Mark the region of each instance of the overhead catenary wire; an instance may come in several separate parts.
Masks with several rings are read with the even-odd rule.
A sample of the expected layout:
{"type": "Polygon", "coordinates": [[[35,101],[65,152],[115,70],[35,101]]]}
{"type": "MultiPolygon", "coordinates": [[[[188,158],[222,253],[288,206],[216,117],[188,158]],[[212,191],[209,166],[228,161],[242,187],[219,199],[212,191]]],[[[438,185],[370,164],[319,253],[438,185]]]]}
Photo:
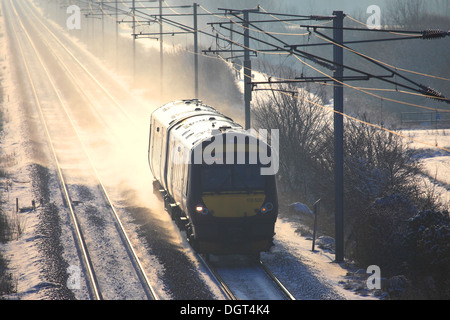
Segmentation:
{"type": "MultiPolygon", "coordinates": [[[[396,103],[398,103],[429,110],[444,112],[450,112],[450,110],[433,108],[397,100],[388,98],[384,98],[380,96],[352,86],[345,84],[351,88],[370,95],[396,103]]],[[[248,49],[255,52],[266,54],[286,54],[286,52],[270,52],[254,49],[249,48],[245,48],[244,46],[239,43],[228,38],[222,34],[220,35],[224,38],[220,40],[229,41],[227,42],[232,43],[245,49],[248,49]]],[[[425,97],[430,97],[440,99],[444,99],[442,98],[428,95],[424,94],[416,94],[425,97]]],[[[228,17],[221,16],[221,18],[226,19],[233,20],[228,17]]],[[[272,38],[276,39],[282,43],[286,43],[276,38],[273,35],[272,38]]],[[[253,37],[253,40],[260,41],[259,39],[253,37]]],[[[401,92],[407,93],[407,91],[398,91],[401,92]]],[[[264,32],[261,28],[259,31],[264,32]]],[[[330,79],[334,79],[331,76],[330,79]]],[[[232,22],[237,24],[235,21],[232,22]]],[[[227,30],[234,31],[229,29],[227,30]]]]}
{"type": "MultiPolygon", "coordinates": [[[[297,58],[300,55],[296,53],[301,53],[301,57],[311,60],[316,63],[318,62],[313,59],[306,53],[303,56],[303,51],[298,52],[288,51],[287,49],[257,38],[250,36],[251,39],[273,47],[279,50],[276,52],[268,52],[256,49],[250,48],[246,48],[241,44],[237,43],[223,35],[222,36],[228,41],[233,41],[233,43],[241,47],[258,53],[265,54],[283,54],[290,53],[300,61],[305,62],[297,58]]],[[[389,98],[385,98],[370,92],[363,90],[359,89],[344,82],[340,82],[340,84],[348,87],[363,93],[379,98],[396,103],[419,108],[436,111],[445,112],[450,112],[450,110],[428,107],[416,104],[389,98]]],[[[333,77],[310,65],[309,63],[305,65],[329,78],[330,80],[337,81],[333,77]]],[[[385,79],[383,80],[388,82],[397,86],[401,86],[410,89],[412,89],[420,93],[419,89],[416,89],[385,79]]],[[[366,72],[362,72],[352,67],[349,67],[344,65],[344,67],[353,71],[358,71],[364,74],[372,77],[376,77],[366,72]]],[[[235,30],[233,31],[241,35],[243,33],[235,30]]],[[[223,26],[221,27],[227,30],[232,30],[228,28],[223,26]]],[[[328,63],[332,63],[332,61],[326,60],[328,63]]],[[[273,35],[270,37],[275,38],[275,36],[273,35]]],[[[241,20],[243,18],[237,17],[241,20]]],[[[284,41],[278,40],[282,43],[284,41]]],[[[381,81],[383,79],[379,78],[381,81]]]]}
{"type": "Polygon", "coordinates": [[[326,106],[313,101],[301,96],[295,95],[281,91],[280,92],[281,94],[288,95],[295,98],[299,100],[303,100],[320,108],[339,114],[348,119],[354,121],[367,125],[372,127],[389,133],[406,139],[412,141],[430,146],[441,150],[446,152],[450,152],[450,148],[441,147],[431,143],[415,138],[406,135],[394,130],[389,129],[380,125],[371,123],[364,120],[359,119],[353,116],[335,110],[331,107],[326,106]]]}
{"type": "MultiPolygon", "coordinates": [[[[406,69],[391,65],[387,63],[360,53],[360,55],[364,56],[393,69],[410,73],[442,80],[446,81],[450,81],[449,79],[442,77],[431,75],[426,74],[411,70],[406,69]]],[[[228,20],[232,22],[238,24],[234,21],[227,16],[221,15],[212,12],[206,8],[202,5],[199,5],[199,7],[209,14],[215,17],[228,20]]],[[[259,7],[263,12],[280,22],[289,24],[293,23],[283,21],[277,17],[273,13],[269,13],[267,10],[260,6],[259,7]]],[[[409,33],[405,33],[389,31],[390,33],[414,36],[420,34],[419,32],[409,33]]],[[[347,14],[346,15],[349,19],[367,27],[367,24],[363,23],[352,17],[347,14]]],[[[257,28],[250,28],[251,32],[252,31],[269,34],[278,34],[260,30],[255,29],[257,28]]],[[[168,8],[176,14],[181,14],[176,11],[168,4],[166,0],[162,0],[168,5],[164,8],[168,8]]],[[[322,25],[330,22],[330,20],[317,25],[311,25],[311,27],[321,26],[322,25]]],[[[344,46],[344,49],[348,50],[352,52],[357,53],[355,51],[349,48],[344,46]]],[[[92,13],[94,12],[91,5],[92,1],[88,1],[92,13]]],[[[151,20],[160,24],[163,22],[156,19],[151,20]]],[[[136,22],[142,26],[144,26],[138,18],[136,22]]],[[[302,34],[291,34],[294,35],[306,35],[310,34],[309,32],[302,34]]],[[[126,3],[122,0],[120,0],[125,7],[127,7],[126,3]]],[[[167,22],[174,22],[167,19],[166,23],[167,22]]],[[[115,10],[115,8],[111,7],[111,10],[115,10]]],[[[207,34],[210,36],[214,36],[215,35],[207,34]]],[[[149,14],[145,14],[148,18],[149,14]]],[[[308,17],[314,17],[313,15],[308,17]]],[[[282,32],[281,35],[285,35],[282,32]]],[[[288,35],[292,33],[286,33],[288,35]]],[[[139,3],[142,2],[138,0],[139,3]]],[[[297,24],[293,24],[294,25],[297,26],[297,24]]]]}
{"type": "MultiPolygon", "coordinates": [[[[387,132],[401,137],[409,140],[431,146],[442,150],[450,153],[450,149],[442,147],[414,138],[405,135],[397,131],[391,130],[379,125],[368,122],[335,110],[331,108],[310,100],[304,97],[300,97],[296,95],[291,92],[288,93],[281,90],[279,92],[282,94],[293,96],[297,99],[301,99],[316,106],[341,115],[346,118],[387,132]]],[[[418,107],[434,111],[450,112],[450,110],[439,109],[417,105],[382,97],[360,89],[356,87],[352,86],[340,81],[330,76],[302,60],[296,55],[294,55],[295,58],[309,67],[318,72],[324,75],[334,81],[347,86],[351,88],[374,96],[384,100],[406,104],[411,106],[418,107]]],[[[255,50],[263,54],[268,54],[270,53],[255,50]]],[[[246,48],[250,50],[254,50],[250,48],[246,48]]]]}
{"type": "Polygon", "coordinates": [[[352,49],[347,46],[339,44],[334,41],[328,37],[318,32],[319,36],[315,33],[314,35],[319,38],[326,41],[343,48],[357,55],[366,59],[367,60],[372,62],[386,70],[393,72],[394,74],[411,83],[414,84],[422,89],[421,91],[426,93],[421,95],[427,97],[434,99],[445,101],[449,101],[446,97],[440,96],[436,93],[436,95],[427,95],[428,91],[432,88],[427,87],[412,80],[400,74],[396,71],[393,71],[388,68],[389,67],[395,68],[379,60],[370,57],[366,55],[356,51],[352,49]],[[388,67],[384,66],[387,65],[388,67]]]}
{"type": "MultiPolygon", "coordinates": [[[[337,81],[331,76],[330,76],[302,60],[299,57],[307,58],[309,54],[305,56],[291,54],[293,52],[279,47],[276,51],[271,52],[249,48],[246,48],[241,44],[228,38],[228,37],[220,33],[220,40],[229,42],[242,48],[251,50],[263,54],[271,54],[293,56],[299,61],[308,67],[328,77],[332,80],[337,81]]],[[[384,97],[369,92],[369,90],[378,91],[389,91],[389,89],[369,88],[363,88],[350,85],[346,83],[340,83],[352,89],[353,89],[373,96],[384,100],[433,111],[446,112],[450,112],[450,110],[438,109],[400,101],[384,97]]],[[[431,144],[400,134],[397,132],[369,122],[361,120],[343,113],[342,114],[345,118],[360,122],[365,124],[400,136],[404,138],[428,145],[432,145],[431,144]]],[[[429,77],[447,81],[450,81],[449,79],[426,74],[393,66],[387,63],[371,58],[387,66],[398,70],[429,77]]],[[[154,21],[160,24],[165,22],[172,26],[177,28],[184,27],[184,31],[191,31],[190,27],[166,18],[162,18],[161,21],[154,19],[154,21]]],[[[250,23],[249,30],[260,33],[273,36],[272,38],[278,35],[284,35],[284,33],[279,34],[262,30],[258,30],[256,26],[250,23]]],[[[199,5],[200,8],[211,15],[221,19],[226,19],[235,24],[239,24],[227,16],[219,15],[210,11],[203,6],[199,5]]],[[[152,15],[136,10],[142,19],[152,18],[152,15]]],[[[394,90],[397,92],[413,94],[426,97],[427,95],[398,90],[394,90]]],[[[204,29],[198,31],[210,37],[218,38],[213,34],[205,32],[204,29]]],[[[332,108],[324,106],[312,101],[307,101],[319,107],[322,107],[331,110],[332,108]]],[[[176,11],[171,8],[167,1],[163,0],[172,12],[177,13],[176,11]]],[[[264,9],[265,13],[276,19],[278,18],[264,9]]],[[[288,79],[278,78],[272,75],[272,78],[283,80],[290,80],[288,79]]],[[[219,60],[226,62],[226,60],[219,55],[219,60]]],[[[449,152],[450,150],[442,147],[436,147],[449,152]]],[[[189,50],[184,50],[187,52],[193,54],[198,54],[189,50]]],[[[307,98],[295,96],[297,98],[307,100],[307,98]]],[[[252,40],[260,41],[259,39],[255,38],[252,40]]],[[[309,33],[301,34],[302,35],[309,35],[309,33]]],[[[216,57],[206,56],[209,58],[214,58],[216,57]]],[[[284,41],[279,40],[281,44],[284,41]]]]}
{"type": "MultiPolygon", "coordinates": [[[[198,6],[203,9],[206,12],[216,17],[218,17],[222,19],[226,19],[233,22],[234,23],[238,23],[229,18],[228,16],[218,15],[212,12],[201,5],[198,6]]],[[[397,70],[407,70],[401,68],[395,67],[386,63],[370,57],[366,55],[359,53],[361,55],[371,59],[374,61],[381,63],[389,67],[394,68],[397,70]]],[[[449,81],[449,79],[423,74],[409,70],[407,71],[409,72],[419,74],[449,81]]],[[[259,6],[263,11],[278,20],[282,22],[282,20],[278,18],[273,14],[269,13],[265,9],[260,6],[259,6]]],[[[263,33],[270,34],[270,32],[267,32],[263,30],[255,28],[251,28],[252,31],[255,31],[263,33]]],[[[166,19],[165,22],[173,22],[172,20],[166,19]]],[[[234,44],[239,45],[239,43],[235,42],[234,43],[234,44]]],[[[205,33],[210,36],[215,36],[210,34],[209,34],[205,33]]],[[[162,23],[162,21],[157,21],[158,23],[162,23]]],[[[180,25],[175,25],[176,27],[180,27],[180,25]]],[[[164,0],[165,3],[168,4],[167,1],[164,0]]],[[[203,32],[203,29],[198,31],[203,32]]],[[[350,50],[352,49],[347,48],[345,49],[350,50]]],[[[223,34],[222,37],[226,38],[223,34]]],[[[357,20],[352,18],[352,20],[357,20]]],[[[356,53],[353,49],[352,51],[356,53]]],[[[229,39],[224,39],[227,40],[231,40],[229,39]]],[[[358,22],[362,24],[364,23],[358,22]]],[[[170,10],[174,11],[173,9],[170,10]]],[[[280,41],[282,40],[277,40],[280,41]]]]}
{"type": "MultiPolygon", "coordinates": [[[[431,75],[403,68],[397,67],[399,66],[394,66],[382,61],[372,58],[374,60],[387,66],[391,68],[395,68],[397,70],[403,71],[405,72],[423,76],[437,79],[446,81],[450,81],[450,79],[448,78],[431,75]]],[[[348,15],[346,15],[346,17],[353,21],[354,21],[367,27],[367,24],[366,24],[355,19],[348,15]]],[[[400,31],[400,33],[393,32],[389,32],[395,34],[406,35],[400,31]]],[[[414,34],[407,34],[410,36],[414,36],[414,34]]]]}

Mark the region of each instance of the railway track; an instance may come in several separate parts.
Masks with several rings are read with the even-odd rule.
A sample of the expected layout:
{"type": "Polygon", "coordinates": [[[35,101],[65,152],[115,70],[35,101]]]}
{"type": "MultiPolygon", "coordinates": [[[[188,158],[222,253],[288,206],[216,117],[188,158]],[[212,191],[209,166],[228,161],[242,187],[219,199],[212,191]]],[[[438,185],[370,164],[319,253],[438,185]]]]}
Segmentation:
{"type": "MultiPolygon", "coordinates": [[[[83,168],[91,167],[90,172],[85,176],[96,177],[95,189],[99,189],[104,202],[102,207],[110,208],[110,214],[114,219],[114,223],[132,264],[142,290],[141,298],[158,299],[128,238],[112,202],[93,164],[86,147],[83,143],[70,110],[65,104],[63,96],[42,59],[36,38],[44,46],[49,55],[46,59],[53,58],[71,81],[77,92],[87,104],[99,123],[120,140],[120,133],[114,131],[105,118],[105,114],[101,111],[104,105],[114,106],[134,131],[138,127],[132,116],[99,80],[90,72],[88,67],[72,52],[69,44],[58,38],[47,25],[42,22],[30,8],[31,4],[20,1],[3,0],[11,14],[17,18],[15,24],[10,22],[13,29],[28,80],[32,89],[34,99],[50,146],[57,170],[62,192],[73,222],[81,257],[84,261],[84,269],[87,275],[91,299],[116,299],[116,297],[105,295],[103,291],[114,292],[114,288],[105,289],[107,279],[100,279],[105,276],[98,272],[99,267],[92,253],[99,248],[90,249],[92,240],[85,239],[93,232],[103,233],[99,230],[84,231],[82,220],[89,220],[89,218],[79,218],[81,208],[77,205],[77,185],[81,184],[79,176],[74,183],[70,181],[74,177],[67,177],[68,168],[75,162],[80,163],[81,159],[66,158],[58,154],[59,144],[79,145],[79,149],[85,156],[83,168]],[[64,111],[61,116],[60,128],[56,129],[47,125],[48,114],[57,113],[41,103],[42,97],[39,95],[46,91],[54,96],[60,107],[64,111]],[[43,79],[39,81],[33,80],[33,69],[40,65],[41,74],[45,74],[49,85],[46,90],[36,88],[43,79]],[[62,142],[52,138],[52,131],[60,131],[68,129],[67,137],[72,136],[76,137],[73,142],[62,142]],[[98,96],[86,89],[85,82],[93,83],[103,96],[102,101],[98,101],[98,96]],[[21,19],[20,12],[26,12],[28,16],[33,18],[26,21],[21,19]],[[30,29],[40,35],[36,37],[28,33],[30,29]],[[34,57],[30,58],[25,52],[34,52],[34,57]],[[55,51],[54,47],[59,47],[60,52],[55,51]],[[68,58],[76,63],[69,63],[68,58]],[[28,29],[24,24],[28,23],[28,29]],[[28,47],[24,48],[26,42],[28,47]]],[[[256,285],[263,275],[267,287],[272,286],[273,290],[264,299],[295,299],[261,261],[252,261],[249,274],[255,275],[255,280],[248,280],[256,285]]],[[[227,280],[226,271],[221,265],[208,262],[201,258],[225,294],[230,299],[260,299],[261,295],[253,295],[249,293],[245,293],[227,280]]],[[[55,119],[51,119],[51,123],[55,124],[55,119]]],[[[143,134],[136,130],[137,135],[143,134]]],[[[122,283],[131,282],[127,280],[122,283]]],[[[113,260],[110,265],[114,264],[113,260]]]]}
{"type": "Polygon", "coordinates": [[[120,133],[115,130],[109,123],[117,123],[118,113],[123,120],[122,124],[126,125],[138,135],[142,135],[146,136],[148,132],[141,132],[137,130],[140,126],[124,105],[139,103],[134,100],[130,101],[131,94],[124,89],[116,87],[112,88],[107,88],[90,70],[94,66],[87,62],[95,56],[86,56],[78,57],[75,48],[70,41],[55,34],[54,26],[43,22],[41,17],[36,14],[32,4],[28,2],[19,2],[20,5],[27,9],[27,14],[33,18],[32,24],[37,30],[41,30],[41,35],[40,40],[44,43],[64,72],[71,80],[74,86],[77,87],[77,93],[82,96],[83,100],[87,102],[87,105],[98,123],[112,134],[115,134],[116,138],[120,138],[120,133]],[[126,95],[125,99],[121,100],[115,96],[126,95]],[[114,107],[116,112],[111,112],[110,106],[114,107]],[[56,52],[55,48],[59,48],[61,52],[56,52]]]}
{"type": "Polygon", "coordinates": [[[222,290],[229,300],[296,300],[295,298],[281,282],[262,261],[253,257],[244,257],[240,256],[207,258],[200,255],[199,258],[211,273],[222,290]]]}
{"type": "Polygon", "coordinates": [[[22,19],[25,9],[20,2],[4,0],[3,7],[9,17],[7,21],[15,39],[19,53],[18,59],[22,61],[26,80],[31,88],[32,97],[50,148],[62,194],[73,224],[73,229],[89,292],[91,299],[154,299],[158,298],[150,283],[139,259],[133,248],[113,203],[93,164],[86,147],[83,143],[76,125],[69,112],[64,99],[44,60],[49,58],[39,48],[38,40],[46,37],[31,34],[29,30],[37,31],[30,22],[22,19]],[[76,199],[82,195],[89,195],[88,200],[82,201],[76,199]],[[108,238],[104,238],[107,226],[115,226],[108,228],[108,238]],[[110,233],[115,228],[115,234],[110,233]],[[120,265],[120,270],[115,269],[120,265]]]}

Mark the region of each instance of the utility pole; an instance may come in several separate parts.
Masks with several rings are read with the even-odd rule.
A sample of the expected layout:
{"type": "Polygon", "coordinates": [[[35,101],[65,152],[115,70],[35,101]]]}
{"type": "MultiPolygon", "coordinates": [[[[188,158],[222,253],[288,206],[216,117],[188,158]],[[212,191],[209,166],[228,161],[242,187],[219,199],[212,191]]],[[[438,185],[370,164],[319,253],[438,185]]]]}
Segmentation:
{"type": "Polygon", "coordinates": [[[249,130],[251,126],[250,111],[252,96],[252,89],[251,80],[252,82],[251,73],[251,66],[250,53],[249,46],[250,48],[249,39],[249,13],[248,9],[243,11],[244,17],[243,25],[244,31],[244,91],[245,113],[245,130],[249,130]]]}
{"type": "Polygon", "coordinates": [[[250,46],[249,23],[249,12],[259,12],[259,7],[255,9],[246,9],[241,11],[243,14],[243,21],[242,25],[244,29],[244,60],[243,64],[244,70],[244,97],[245,119],[245,130],[249,130],[251,127],[251,111],[252,89],[252,69],[250,57],[250,46]]]}
{"type": "Polygon", "coordinates": [[[334,86],[334,149],[335,165],[334,169],[335,179],[335,257],[337,263],[343,262],[344,258],[344,171],[343,131],[343,54],[343,23],[344,15],[342,11],[334,11],[333,28],[333,41],[340,45],[333,45],[333,59],[335,63],[334,79],[336,79],[334,86]]]}
{"type": "Polygon", "coordinates": [[[118,0],[116,0],[115,3],[115,31],[116,57],[116,70],[118,69],[119,59],[119,38],[119,34],[118,30],[119,26],[118,21],[118,0]]]}
{"type": "Polygon", "coordinates": [[[85,32],[85,41],[88,46],[89,46],[89,29],[90,31],[89,20],[87,14],[85,14],[84,16],[85,22],[84,24],[85,28],[84,26],[85,32]]]}
{"type": "Polygon", "coordinates": [[[198,98],[199,94],[198,73],[198,30],[197,11],[198,4],[193,2],[193,16],[194,20],[193,25],[194,31],[194,67],[195,77],[194,81],[195,93],[195,98],[198,98]]]}
{"type": "Polygon", "coordinates": [[[132,22],[133,40],[133,78],[135,82],[136,80],[136,26],[135,7],[135,0],[132,0],[132,22]]]}
{"type": "MultiPolygon", "coordinates": [[[[175,6],[178,8],[193,8],[193,14],[178,14],[184,16],[193,16],[193,26],[188,26],[165,18],[165,16],[169,16],[172,14],[163,14],[162,0],[159,0],[159,7],[151,7],[151,9],[159,9],[159,13],[154,15],[146,14],[138,10],[139,13],[144,14],[149,17],[151,22],[155,22],[159,23],[159,32],[142,32],[136,33],[134,30],[133,35],[135,39],[143,37],[148,37],[157,36],[160,42],[160,95],[162,98],[164,91],[164,43],[163,38],[165,33],[170,35],[191,33],[193,34],[194,48],[194,94],[197,99],[199,95],[199,70],[198,53],[199,49],[198,40],[198,34],[204,32],[198,29],[198,16],[203,14],[198,14],[198,9],[199,5],[195,3],[192,5],[187,5],[175,6]],[[183,31],[167,32],[163,32],[163,23],[167,23],[170,25],[181,29],[183,31]]],[[[175,8],[173,5],[169,8],[175,8]]]]}
{"type": "Polygon", "coordinates": [[[162,16],[163,18],[162,9],[162,0],[159,0],[159,14],[160,28],[159,26],[160,31],[160,35],[159,39],[160,43],[160,94],[162,99],[163,93],[163,87],[164,73],[163,75],[164,70],[163,47],[163,25],[162,16]]]}
{"type": "Polygon", "coordinates": [[[105,16],[104,11],[104,2],[105,1],[101,0],[101,4],[100,5],[101,10],[102,28],[102,56],[104,59],[105,55],[105,24],[104,26],[105,21],[104,21],[105,16]]]}

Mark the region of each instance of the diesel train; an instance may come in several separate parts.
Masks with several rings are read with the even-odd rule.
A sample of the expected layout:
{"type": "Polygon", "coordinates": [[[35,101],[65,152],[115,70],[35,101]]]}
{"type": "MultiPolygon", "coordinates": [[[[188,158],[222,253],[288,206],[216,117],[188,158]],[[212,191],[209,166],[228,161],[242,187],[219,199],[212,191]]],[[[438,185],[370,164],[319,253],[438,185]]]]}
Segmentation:
{"type": "Polygon", "coordinates": [[[192,247],[199,253],[210,254],[258,254],[263,251],[268,251],[273,244],[274,229],[278,211],[278,204],[275,174],[261,174],[266,165],[261,160],[261,147],[271,153],[271,147],[259,137],[245,130],[241,126],[212,107],[207,105],[196,99],[171,102],[158,108],[151,113],[148,156],[149,165],[154,178],[153,184],[154,192],[163,195],[165,209],[181,229],[186,231],[187,238],[192,247]]]}

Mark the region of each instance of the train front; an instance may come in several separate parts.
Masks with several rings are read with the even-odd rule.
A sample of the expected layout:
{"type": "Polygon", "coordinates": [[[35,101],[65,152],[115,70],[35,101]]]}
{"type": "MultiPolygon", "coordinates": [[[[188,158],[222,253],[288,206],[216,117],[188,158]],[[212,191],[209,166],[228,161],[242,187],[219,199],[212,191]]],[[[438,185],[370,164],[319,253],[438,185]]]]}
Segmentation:
{"type": "Polygon", "coordinates": [[[224,131],[199,144],[192,150],[192,169],[189,189],[191,190],[188,201],[189,213],[193,227],[191,231],[191,241],[198,252],[218,254],[236,253],[257,254],[263,251],[268,251],[273,244],[274,228],[277,217],[278,207],[275,173],[272,169],[275,160],[270,147],[261,140],[245,132],[231,132],[224,131]]]}

